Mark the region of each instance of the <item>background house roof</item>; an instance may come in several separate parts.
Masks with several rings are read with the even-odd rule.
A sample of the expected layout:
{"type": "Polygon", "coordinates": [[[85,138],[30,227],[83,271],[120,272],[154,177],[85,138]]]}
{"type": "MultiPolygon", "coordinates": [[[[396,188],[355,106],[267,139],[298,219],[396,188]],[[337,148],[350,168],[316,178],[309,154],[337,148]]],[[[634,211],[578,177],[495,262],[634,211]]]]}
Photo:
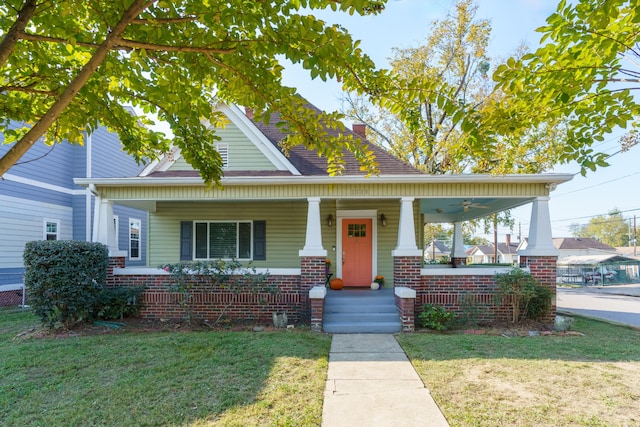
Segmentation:
{"type": "Polygon", "coordinates": [[[556,248],[560,250],[576,250],[595,249],[615,252],[616,249],[595,239],[591,238],[554,238],[553,243],[556,248]]]}

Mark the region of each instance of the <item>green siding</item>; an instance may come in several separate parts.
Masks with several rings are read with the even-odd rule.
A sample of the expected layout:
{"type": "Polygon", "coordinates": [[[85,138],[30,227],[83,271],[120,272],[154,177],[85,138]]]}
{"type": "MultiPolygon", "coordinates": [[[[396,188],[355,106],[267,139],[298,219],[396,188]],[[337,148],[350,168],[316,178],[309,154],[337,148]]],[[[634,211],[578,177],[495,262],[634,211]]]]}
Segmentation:
{"type": "MultiPolygon", "coordinates": [[[[228,167],[225,169],[230,171],[239,170],[245,171],[250,170],[257,170],[264,171],[277,169],[265,155],[240,131],[236,125],[229,124],[224,128],[216,130],[216,135],[222,139],[215,143],[228,144],[228,167]]],[[[193,170],[193,168],[181,157],[168,169],[173,171],[182,170],[193,170]]]]}
{"type": "Polygon", "coordinates": [[[300,260],[298,251],[304,247],[306,226],[307,202],[283,202],[245,203],[236,202],[222,203],[179,203],[159,202],[155,213],[150,213],[150,235],[149,242],[150,250],[149,260],[150,267],[179,261],[180,221],[209,220],[265,220],[267,235],[267,260],[253,262],[254,267],[289,268],[300,268],[300,260]]]}
{"type": "Polygon", "coordinates": [[[104,197],[114,200],[226,200],[253,199],[258,200],[304,198],[311,197],[334,198],[360,198],[364,200],[388,197],[398,199],[405,195],[418,198],[425,197],[480,197],[525,197],[548,196],[548,191],[543,184],[503,184],[497,183],[489,186],[484,184],[393,184],[377,183],[373,181],[369,184],[303,184],[269,185],[226,185],[222,188],[207,189],[203,186],[137,186],[103,187],[99,189],[104,197]]]}
{"type": "MultiPolygon", "coordinates": [[[[166,263],[178,262],[180,241],[180,221],[213,220],[265,220],[267,233],[267,261],[255,261],[251,264],[259,268],[300,268],[299,250],[303,249],[305,243],[306,223],[308,203],[304,201],[242,202],[223,202],[213,203],[191,202],[158,202],[156,212],[150,214],[149,227],[149,266],[156,266],[166,263]]],[[[393,285],[393,261],[391,253],[396,248],[400,211],[400,204],[398,200],[339,201],[339,208],[335,200],[322,200],[321,205],[322,246],[327,250],[327,256],[333,263],[331,271],[335,274],[336,253],[332,249],[337,243],[336,210],[377,210],[377,261],[378,265],[377,273],[385,276],[387,286],[393,285]],[[387,225],[383,228],[379,222],[379,216],[382,212],[387,218],[387,225]],[[334,215],[334,223],[330,228],[326,220],[329,214],[334,215]]],[[[417,235],[421,233],[420,216],[416,209],[415,214],[417,235]]],[[[422,242],[418,237],[417,242],[422,242]]]]}

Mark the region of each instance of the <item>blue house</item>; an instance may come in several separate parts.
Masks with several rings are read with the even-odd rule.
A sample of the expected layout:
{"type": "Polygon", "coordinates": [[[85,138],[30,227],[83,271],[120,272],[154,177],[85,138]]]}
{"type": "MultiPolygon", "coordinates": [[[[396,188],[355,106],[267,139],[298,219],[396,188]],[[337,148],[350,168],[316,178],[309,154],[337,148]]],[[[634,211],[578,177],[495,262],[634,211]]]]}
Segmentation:
{"type": "MultiPolygon", "coordinates": [[[[96,194],[91,188],[84,188],[73,184],[73,178],[137,176],[145,166],[138,165],[133,158],[123,151],[119,137],[101,126],[90,135],[85,136],[84,146],[70,145],[66,141],[50,146],[38,142],[0,180],[0,305],[14,305],[22,302],[23,253],[26,242],[34,240],[73,240],[98,241],[95,223],[101,219],[94,217],[96,194]]],[[[114,204],[112,210],[113,232],[111,252],[116,248],[126,259],[129,266],[146,265],[146,234],[148,215],[146,211],[114,204]]],[[[4,137],[0,133],[0,157],[9,150],[10,145],[2,144],[4,137]]]]}

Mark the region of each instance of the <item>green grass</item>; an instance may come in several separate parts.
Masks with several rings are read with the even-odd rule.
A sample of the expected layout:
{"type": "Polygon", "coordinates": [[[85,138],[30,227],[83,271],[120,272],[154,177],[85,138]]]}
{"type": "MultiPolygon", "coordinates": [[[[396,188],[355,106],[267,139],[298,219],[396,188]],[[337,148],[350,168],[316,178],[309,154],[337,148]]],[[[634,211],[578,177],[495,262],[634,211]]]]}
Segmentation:
{"type": "Polygon", "coordinates": [[[582,332],[584,336],[562,336],[511,338],[483,335],[412,334],[399,336],[399,341],[452,426],[512,426],[630,426],[640,425],[640,331],[585,319],[577,318],[572,329],[582,332]]]}
{"type": "Polygon", "coordinates": [[[18,333],[39,324],[31,313],[2,310],[0,314],[0,425],[45,426],[91,425],[102,426],[212,425],[229,426],[320,426],[330,341],[330,336],[308,332],[252,332],[126,333],[65,338],[15,338],[18,333]]]}

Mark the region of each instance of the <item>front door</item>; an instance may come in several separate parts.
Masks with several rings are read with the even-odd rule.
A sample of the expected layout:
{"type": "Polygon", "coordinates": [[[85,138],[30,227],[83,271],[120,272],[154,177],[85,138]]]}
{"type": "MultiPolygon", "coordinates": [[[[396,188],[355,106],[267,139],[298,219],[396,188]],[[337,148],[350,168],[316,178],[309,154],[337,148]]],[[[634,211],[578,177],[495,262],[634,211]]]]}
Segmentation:
{"type": "Polygon", "coordinates": [[[345,286],[357,287],[370,286],[372,279],[372,219],[364,219],[348,218],[343,220],[342,225],[342,278],[345,286]]]}

